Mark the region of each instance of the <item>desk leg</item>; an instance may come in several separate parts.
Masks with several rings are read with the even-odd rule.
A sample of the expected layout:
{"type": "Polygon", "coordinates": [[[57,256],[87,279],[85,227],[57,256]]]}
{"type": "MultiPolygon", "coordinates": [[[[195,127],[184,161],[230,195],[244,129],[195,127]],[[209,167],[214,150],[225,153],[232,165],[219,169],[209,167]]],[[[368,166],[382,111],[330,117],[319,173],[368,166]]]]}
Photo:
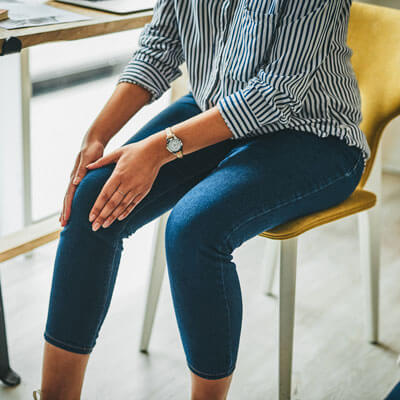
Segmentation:
{"type": "Polygon", "coordinates": [[[24,177],[23,144],[22,121],[23,117],[21,99],[22,88],[21,81],[21,54],[12,54],[0,58],[0,174],[0,235],[4,235],[19,229],[25,225],[24,216],[24,177]]]}
{"type": "Polygon", "coordinates": [[[24,226],[29,226],[32,222],[32,201],[31,178],[31,149],[30,126],[30,105],[32,90],[29,67],[29,49],[27,48],[21,51],[20,59],[21,89],[21,121],[22,135],[23,173],[24,212],[24,226]]]}
{"type": "Polygon", "coordinates": [[[9,233],[32,223],[31,173],[30,111],[31,83],[29,72],[29,56],[28,49],[24,49],[20,54],[13,54],[0,58],[0,121],[1,126],[0,143],[0,190],[2,194],[0,201],[0,235],[9,233]]]}
{"type": "MultiPolygon", "coordinates": [[[[29,75],[29,64],[28,53],[25,49],[21,54],[10,55],[0,59],[1,74],[0,79],[0,106],[1,124],[0,147],[0,234],[8,233],[30,223],[32,219],[31,206],[31,181],[29,115],[31,86],[29,75]]],[[[9,386],[19,385],[21,379],[10,367],[9,361],[3,300],[0,286],[0,380],[9,386]]]]}
{"type": "Polygon", "coordinates": [[[14,372],[11,368],[9,364],[9,360],[7,343],[5,322],[4,311],[1,288],[1,281],[0,284],[0,380],[5,384],[9,386],[15,386],[19,384],[21,380],[20,376],[14,372]]]}

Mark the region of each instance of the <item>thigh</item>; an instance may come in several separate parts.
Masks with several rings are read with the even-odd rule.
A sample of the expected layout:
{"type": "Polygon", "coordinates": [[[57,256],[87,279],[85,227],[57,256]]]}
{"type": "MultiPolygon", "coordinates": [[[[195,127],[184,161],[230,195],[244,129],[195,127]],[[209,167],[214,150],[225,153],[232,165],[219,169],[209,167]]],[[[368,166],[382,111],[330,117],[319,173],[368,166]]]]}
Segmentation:
{"type": "Polygon", "coordinates": [[[170,229],[170,232],[184,231],[188,234],[179,236],[210,243],[223,248],[223,252],[230,252],[246,240],[258,234],[288,221],[335,205],[346,199],[356,188],[364,168],[362,155],[359,150],[334,137],[321,138],[311,133],[285,130],[239,141],[205,178],[188,191],[175,205],[169,218],[168,224],[183,229],[170,229]]]}

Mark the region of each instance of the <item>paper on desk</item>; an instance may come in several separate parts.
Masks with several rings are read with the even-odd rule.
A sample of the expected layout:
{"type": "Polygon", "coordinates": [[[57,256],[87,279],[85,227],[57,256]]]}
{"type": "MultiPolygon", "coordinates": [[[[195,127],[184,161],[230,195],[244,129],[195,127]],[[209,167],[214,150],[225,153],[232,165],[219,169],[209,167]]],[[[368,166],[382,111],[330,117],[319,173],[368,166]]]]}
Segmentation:
{"type": "Polygon", "coordinates": [[[9,19],[0,22],[0,28],[12,29],[53,24],[86,20],[91,18],[72,12],[67,11],[54,7],[43,4],[43,2],[34,1],[12,0],[0,0],[0,8],[7,9],[9,12],[9,19]]]}

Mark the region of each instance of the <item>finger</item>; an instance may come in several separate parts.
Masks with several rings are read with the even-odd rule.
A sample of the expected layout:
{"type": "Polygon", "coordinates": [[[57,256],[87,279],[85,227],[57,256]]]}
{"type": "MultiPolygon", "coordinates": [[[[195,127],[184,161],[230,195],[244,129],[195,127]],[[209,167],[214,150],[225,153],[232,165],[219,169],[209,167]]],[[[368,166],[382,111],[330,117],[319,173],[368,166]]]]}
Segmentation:
{"type": "Polygon", "coordinates": [[[117,161],[120,155],[120,150],[118,149],[114,151],[105,156],[101,157],[95,161],[86,165],[86,168],[91,169],[99,168],[100,167],[117,161]]]}
{"type": "Polygon", "coordinates": [[[61,224],[63,225],[64,221],[64,218],[66,206],[67,194],[70,188],[71,184],[69,184],[67,188],[67,190],[64,196],[63,201],[63,205],[61,214],[60,219],[61,224]]]}
{"type": "Polygon", "coordinates": [[[66,205],[67,193],[68,193],[70,189],[71,181],[72,181],[76,171],[79,166],[81,158],[81,157],[79,154],[75,159],[74,165],[72,170],[70,174],[70,181],[67,188],[66,194],[64,195],[63,202],[62,210],[59,219],[62,225],[63,223],[65,213],[66,205]]]}
{"type": "Polygon", "coordinates": [[[93,206],[89,214],[89,221],[92,222],[92,226],[93,230],[97,230],[101,226],[104,221],[103,218],[99,217],[102,210],[105,205],[112,196],[115,191],[120,185],[120,178],[113,173],[104,185],[93,206]]]}
{"type": "Polygon", "coordinates": [[[65,197],[65,205],[63,213],[63,221],[65,225],[69,219],[71,211],[71,207],[73,199],[74,194],[76,190],[76,186],[72,184],[70,184],[66,194],[65,197]]]}
{"type": "Polygon", "coordinates": [[[70,174],[70,180],[72,180],[72,179],[75,175],[75,173],[77,169],[78,168],[81,161],[81,156],[79,153],[75,160],[73,168],[70,174]]]}
{"type": "Polygon", "coordinates": [[[107,219],[105,221],[101,227],[106,228],[112,224],[127,208],[137,195],[137,194],[132,191],[129,191],[125,196],[120,203],[114,210],[111,215],[109,215],[107,219]]]}
{"type": "Polygon", "coordinates": [[[133,201],[134,202],[131,202],[127,208],[118,218],[120,221],[126,218],[132,211],[140,202],[145,196],[146,194],[141,193],[137,195],[133,201]]]}
{"type": "Polygon", "coordinates": [[[111,196],[106,203],[102,209],[98,217],[97,216],[97,221],[102,221],[101,225],[104,227],[104,224],[107,219],[114,211],[119,205],[122,201],[125,196],[126,192],[126,189],[121,189],[121,185],[120,185],[111,196]]]}
{"type": "MultiPolygon", "coordinates": [[[[67,192],[64,196],[63,200],[63,204],[62,211],[60,217],[60,221],[62,225],[63,223],[64,217],[66,204],[67,192]]],[[[69,189],[69,184],[68,187],[69,189]]],[[[68,188],[67,191],[68,193],[68,188]]]]}
{"type": "Polygon", "coordinates": [[[60,222],[62,226],[63,222],[63,218],[65,206],[65,195],[64,195],[62,208],[61,211],[59,218],[59,222],[60,222]]]}
{"type": "Polygon", "coordinates": [[[86,174],[87,172],[86,168],[80,163],[74,176],[72,183],[75,185],[79,184],[80,182],[86,174]]]}

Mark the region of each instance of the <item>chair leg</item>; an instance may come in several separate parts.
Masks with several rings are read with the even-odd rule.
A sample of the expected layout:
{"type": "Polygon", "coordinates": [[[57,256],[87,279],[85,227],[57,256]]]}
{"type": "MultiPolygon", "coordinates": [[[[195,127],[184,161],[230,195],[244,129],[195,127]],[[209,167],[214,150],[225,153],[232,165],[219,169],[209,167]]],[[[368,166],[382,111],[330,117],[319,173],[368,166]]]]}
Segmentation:
{"type": "Polygon", "coordinates": [[[291,396],[291,385],[292,363],[294,327],[295,305],[296,271],[297,263],[297,237],[281,241],[280,260],[280,283],[279,306],[279,393],[278,400],[290,400],[291,396]]]}
{"type": "Polygon", "coordinates": [[[380,264],[380,221],[381,211],[380,206],[378,203],[374,208],[358,213],[360,248],[360,261],[365,289],[366,305],[366,333],[368,341],[373,344],[378,343],[379,327],[379,286],[380,264]]]}
{"type": "Polygon", "coordinates": [[[140,347],[140,352],[147,352],[157,307],[165,270],[166,263],[165,250],[165,227],[167,222],[169,211],[160,216],[157,223],[155,235],[153,240],[152,259],[151,269],[148,284],[146,304],[144,314],[144,318],[142,328],[140,347]]]}
{"type": "Polygon", "coordinates": [[[21,380],[20,376],[11,369],[9,362],[8,348],[7,344],[6,331],[4,311],[1,288],[1,282],[0,284],[0,380],[8,386],[15,386],[19,384],[21,380]]]}
{"type": "Polygon", "coordinates": [[[268,296],[274,296],[272,291],[274,283],[276,272],[278,266],[278,262],[280,250],[280,240],[267,239],[265,249],[264,255],[264,259],[262,264],[265,272],[263,283],[263,293],[268,296]]]}

